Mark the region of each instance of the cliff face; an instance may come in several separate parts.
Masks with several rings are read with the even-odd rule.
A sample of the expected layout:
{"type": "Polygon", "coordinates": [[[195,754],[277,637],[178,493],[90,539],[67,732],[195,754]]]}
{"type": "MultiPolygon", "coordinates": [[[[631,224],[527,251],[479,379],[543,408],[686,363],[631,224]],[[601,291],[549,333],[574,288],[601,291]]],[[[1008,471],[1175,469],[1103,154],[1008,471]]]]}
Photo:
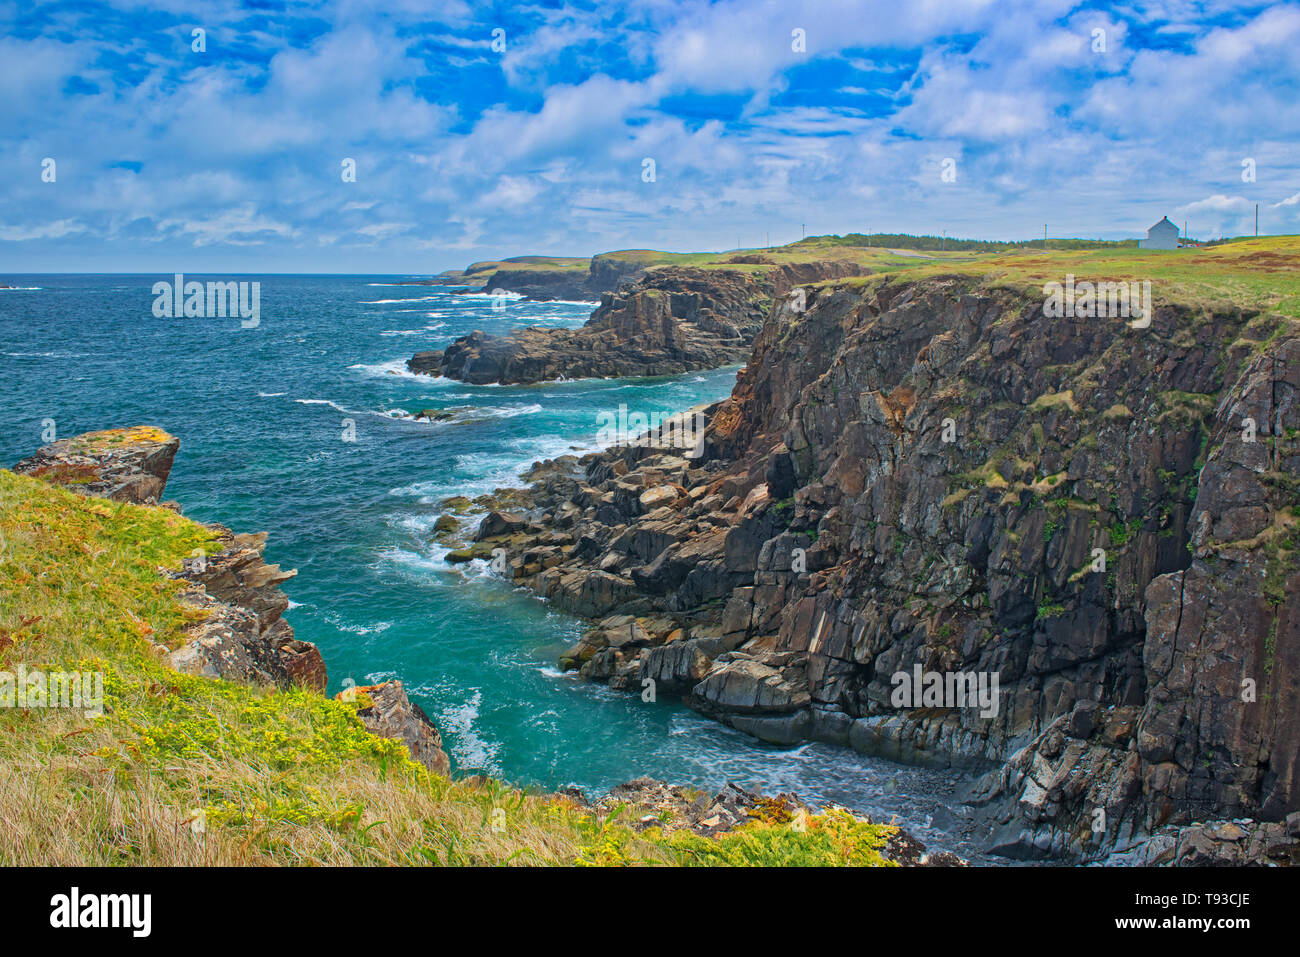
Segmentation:
{"type": "MultiPolygon", "coordinates": [[[[1150,329],[1130,329],[1123,319],[1060,319],[1043,316],[1042,301],[1009,291],[978,291],[969,278],[820,290],[803,316],[778,308],[757,339],[731,399],[714,408],[703,465],[659,449],[619,449],[585,462],[585,471],[554,474],[535,487],[534,525],[501,540],[510,549],[512,574],[569,610],[601,620],[564,662],[617,687],[639,690],[648,679],[725,722],[783,743],[815,737],[905,761],[988,769],[972,795],[1004,853],[1138,854],[1137,843],[1163,828],[1202,819],[1240,815],[1277,823],[1248,835],[1259,854],[1286,844],[1281,818],[1300,807],[1300,637],[1293,560],[1300,483],[1300,343],[1277,318],[1158,305],[1150,329]],[[994,681],[996,708],[954,706],[947,698],[896,701],[899,674],[969,675],[972,680],[994,681]]],[[[1191,840],[1185,832],[1144,840],[1141,853],[1231,857],[1217,833],[1191,840]]]]}
{"type": "Polygon", "coordinates": [[[599,296],[599,292],[593,292],[589,286],[590,275],[570,270],[539,270],[499,269],[488,275],[482,285],[482,291],[491,293],[500,290],[520,294],[526,298],[539,301],[558,300],[591,300],[599,296]]]}
{"type": "MultiPolygon", "coordinates": [[[[472,383],[526,383],[565,378],[666,375],[742,362],[773,303],[799,284],[858,274],[860,268],[851,263],[820,263],[753,271],[664,267],[648,271],[633,283],[606,294],[588,322],[578,329],[526,328],[500,338],[477,331],[457,340],[445,350],[420,353],[407,362],[410,371],[444,376],[472,383]]],[[[600,275],[621,276],[618,267],[602,265],[600,275]]]]}
{"type": "Polygon", "coordinates": [[[487,292],[499,289],[519,294],[528,299],[539,301],[559,300],[598,301],[604,294],[616,292],[623,284],[634,282],[646,273],[647,261],[639,256],[614,253],[606,253],[591,257],[585,271],[572,268],[545,269],[535,265],[526,269],[506,267],[476,272],[473,266],[459,277],[460,281],[487,292]]]}
{"type": "Polygon", "coordinates": [[[644,273],[648,261],[637,254],[604,253],[593,257],[589,260],[547,260],[540,257],[519,257],[496,263],[479,263],[462,270],[449,270],[432,279],[408,282],[404,285],[440,285],[468,287],[470,291],[490,292],[498,290],[519,294],[530,300],[540,301],[561,300],[596,301],[605,293],[616,291],[623,283],[633,281],[644,273]]]}
{"type": "Polygon", "coordinates": [[[82,494],[138,504],[156,503],[163,491],[179,446],[179,440],[158,429],[150,427],[136,427],[128,429],[91,433],[51,443],[15,465],[13,471],[69,487],[82,494]]]}

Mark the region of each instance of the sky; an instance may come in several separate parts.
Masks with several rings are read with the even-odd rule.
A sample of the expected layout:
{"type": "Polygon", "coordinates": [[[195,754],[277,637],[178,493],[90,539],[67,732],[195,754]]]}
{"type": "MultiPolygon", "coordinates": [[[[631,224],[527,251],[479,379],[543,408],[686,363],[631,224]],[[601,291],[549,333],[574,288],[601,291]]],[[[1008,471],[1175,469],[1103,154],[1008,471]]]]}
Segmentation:
{"type": "Polygon", "coordinates": [[[452,0],[361,2],[0,1],[0,272],[301,272],[429,274],[475,261],[530,254],[583,256],[615,249],[719,250],[790,242],[807,233],[908,232],[979,238],[1136,237],[1165,215],[1199,239],[1253,233],[1256,203],[1262,233],[1300,233],[1300,5],[1187,0],[1098,4],[1051,0],[650,0],[638,3],[469,3],[452,0]]]}

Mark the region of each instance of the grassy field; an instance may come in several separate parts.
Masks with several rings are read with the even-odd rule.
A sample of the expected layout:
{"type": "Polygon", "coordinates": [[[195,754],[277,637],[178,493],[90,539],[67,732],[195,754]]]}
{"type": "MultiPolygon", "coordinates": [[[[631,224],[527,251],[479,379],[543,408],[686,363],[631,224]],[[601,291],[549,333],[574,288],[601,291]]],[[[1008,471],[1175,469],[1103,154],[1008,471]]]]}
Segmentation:
{"type": "MultiPolygon", "coordinates": [[[[771,267],[829,260],[850,261],[868,268],[876,275],[906,271],[920,277],[950,274],[978,276],[985,285],[1039,290],[1046,281],[1062,281],[1068,272],[1079,280],[1150,281],[1156,301],[1198,303],[1212,309],[1237,308],[1261,309],[1300,318],[1300,236],[1273,236],[1231,240],[1212,246],[1166,251],[1138,249],[1135,244],[1074,240],[1051,240],[1047,250],[1026,244],[993,252],[951,251],[861,245],[865,237],[848,237],[814,237],[784,246],[723,252],[675,253],[652,250],[623,250],[600,254],[605,258],[633,261],[645,268],[676,266],[761,272],[771,267]]],[[[587,271],[590,259],[573,258],[522,257],[508,261],[474,264],[465,273],[485,277],[494,267],[527,271],[587,271]]]]}
{"type": "MultiPolygon", "coordinates": [[[[652,250],[622,250],[601,254],[603,258],[632,261],[645,268],[680,266],[761,273],[775,265],[791,265],[828,260],[848,261],[864,266],[877,275],[904,272],[921,277],[950,274],[978,276],[983,284],[1031,290],[1072,273],[1078,280],[1151,281],[1153,297],[1158,301],[1201,304],[1210,309],[1241,308],[1260,309],[1300,318],[1300,236],[1274,236],[1231,240],[1212,246],[1166,251],[1138,249],[1134,243],[1103,243],[1094,241],[1052,240],[1048,249],[1029,245],[1009,247],[993,252],[931,250],[862,245],[864,237],[814,237],[785,246],[723,252],[674,253],[652,250]]],[[[481,279],[495,267],[530,271],[587,271],[590,259],[521,257],[515,260],[476,264],[469,269],[481,279]]]]}
{"type": "Polygon", "coordinates": [[[0,469],[0,671],[97,672],[105,677],[102,715],[63,708],[12,707],[0,707],[0,864],[11,865],[450,865],[551,864],[623,865],[884,864],[880,849],[895,831],[831,809],[797,826],[777,808],[718,840],[664,827],[635,832],[626,822],[642,812],[629,807],[602,818],[560,796],[527,792],[490,780],[451,780],[414,763],[401,743],[366,732],[352,706],[308,691],[262,688],[179,674],[162,662],[157,646],[176,647],[186,639],[182,629],[200,613],[176,599],[180,584],[159,573],[213,541],[208,530],[168,510],[83,497],[44,482],[0,469]]]}
{"type": "Polygon", "coordinates": [[[465,268],[462,274],[468,277],[476,277],[483,278],[500,269],[525,272],[572,272],[579,275],[585,275],[590,265],[590,258],[580,257],[521,256],[504,260],[476,262],[465,268]]]}
{"type": "MultiPolygon", "coordinates": [[[[822,237],[769,249],[747,249],[719,252],[699,252],[681,253],[642,249],[618,250],[599,254],[599,258],[631,263],[641,268],[676,266],[761,272],[776,264],[799,264],[834,259],[854,262],[880,269],[894,269],[918,266],[930,260],[969,259],[971,254],[925,252],[921,257],[895,253],[883,247],[867,247],[822,237]],[[744,262],[756,259],[761,262],[744,262]]],[[[475,262],[462,271],[450,270],[444,276],[462,275],[468,284],[483,282],[498,269],[521,272],[586,274],[592,262],[591,258],[531,256],[522,256],[509,259],[475,262]]]]}
{"type": "MultiPolygon", "coordinates": [[[[1197,304],[1211,310],[1238,308],[1263,310],[1300,318],[1300,236],[1272,236],[1238,240],[1210,247],[1164,251],[1118,246],[1100,249],[1060,250],[1025,249],[993,254],[950,254],[939,260],[914,260],[908,276],[964,275],[978,277],[984,285],[1041,292],[1044,282],[1062,282],[1068,272],[1078,280],[1151,281],[1154,301],[1197,304]]],[[[881,266],[882,273],[898,271],[881,266]]]]}

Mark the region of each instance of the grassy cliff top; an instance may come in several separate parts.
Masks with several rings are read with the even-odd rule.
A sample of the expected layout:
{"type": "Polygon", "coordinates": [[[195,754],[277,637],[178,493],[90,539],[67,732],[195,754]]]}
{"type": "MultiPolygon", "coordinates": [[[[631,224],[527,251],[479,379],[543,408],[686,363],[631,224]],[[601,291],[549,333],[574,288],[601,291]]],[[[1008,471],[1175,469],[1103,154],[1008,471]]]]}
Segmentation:
{"type": "MultiPolygon", "coordinates": [[[[989,284],[1028,289],[1073,274],[1078,280],[1151,281],[1156,300],[1263,309],[1300,317],[1300,236],[1273,236],[1232,240],[1215,245],[1167,251],[1139,249],[1134,241],[1049,240],[1047,249],[1032,244],[1007,245],[994,249],[933,250],[920,241],[930,237],[819,236],[778,247],[717,252],[676,253],[645,249],[617,250],[593,258],[629,262],[641,268],[680,266],[759,273],[776,266],[836,260],[857,263],[880,275],[905,271],[920,277],[957,274],[977,276],[989,284]],[[888,245],[893,240],[915,248],[888,245]]],[[[497,268],[524,271],[586,273],[593,259],[528,256],[473,264],[463,274],[484,276],[497,268]]]]}
{"type": "MultiPolygon", "coordinates": [[[[524,272],[572,272],[579,275],[585,275],[589,268],[590,258],[578,257],[520,256],[502,260],[484,261],[476,262],[465,268],[461,274],[468,277],[488,274],[503,269],[524,272]]],[[[446,274],[454,274],[454,270],[446,274]]]]}
{"type": "MultiPolygon", "coordinates": [[[[976,277],[987,286],[1013,288],[1041,297],[1044,283],[1064,281],[1068,273],[1078,281],[1151,281],[1153,301],[1200,305],[1213,309],[1235,308],[1256,309],[1300,318],[1300,236],[1271,236],[1236,240],[1213,246],[1163,251],[1116,245],[1102,248],[1048,250],[1029,248],[993,253],[951,253],[936,259],[915,259],[907,269],[909,278],[957,275],[976,277]]],[[[864,286],[880,280],[876,276],[839,282],[864,286]]]]}
{"type": "Polygon", "coordinates": [[[636,810],[601,818],[559,796],[521,791],[493,781],[453,781],[412,761],[403,743],[370,735],[350,705],[302,689],[280,690],[180,674],[165,664],[159,652],[188,640],[183,628],[203,613],[178,599],[183,584],[161,574],[200,548],[213,550],[213,532],[169,510],[80,496],[38,480],[0,469],[0,700],[8,687],[8,706],[0,708],[0,863],[7,865],[392,864],[881,864],[880,849],[896,829],[828,810],[796,829],[787,817],[757,820],[716,840],[656,827],[638,834],[625,823],[636,810]],[[21,671],[102,673],[103,714],[65,708],[15,707],[14,676],[21,671]]]}
{"type": "MultiPolygon", "coordinates": [[[[595,260],[612,261],[630,264],[638,268],[651,268],[679,266],[761,272],[775,265],[792,265],[830,260],[843,260],[881,268],[899,268],[920,264],[927,260],[905,252],[900,255],[882,247],[867,247],[827,239],[817,242],[810,240],[785,246],[717,252],[691,252],[683,253],[644,249],[633,249],[605,252],[589,258],[533,256],[524,256],[473,263],[462,271],[451,270],[441,275],[480,280],[498,270],[528,273],[572,273],[577,276],[586,274],[595,260]]],[[[959,254],[937,252],[924,254],[936,259],[961,258],[959,254]]]]}
{"type": "Polygon", "coordinates": [[[164,444],[173,441],[173,436],[158,427],[150,426],[135,426],[123,429],[113,429],[81,434],[71,441],[71,446],[74,451],[88,454],[106,452],[125,447],[143,444],[164,444]]]}

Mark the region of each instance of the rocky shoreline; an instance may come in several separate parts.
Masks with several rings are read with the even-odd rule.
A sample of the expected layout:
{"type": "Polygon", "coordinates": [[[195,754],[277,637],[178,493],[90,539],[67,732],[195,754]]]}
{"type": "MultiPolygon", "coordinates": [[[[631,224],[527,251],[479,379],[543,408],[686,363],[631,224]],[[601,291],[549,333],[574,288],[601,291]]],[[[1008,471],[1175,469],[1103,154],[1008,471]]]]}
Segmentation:
{"type": "MultiPolygon", "coordinates": [[[[239,534],[217,523],[205,525],[215,534],[215,547],[186,559],[180,569],[160,569],[158,574],[185,582],[179,599],[199,612],[179,647],[155,643],[152,652],[178,672],[268,687],[300,687],[323,694],[327,685],[326,665],[316,645],[296,638],[292,627],[283,616],[290,602],[279,586],[297,574],[263,561],[267,533],[239,534]]],[[[140,426],[86,434],[54,442],[13,466],[13,472],[48,481],[84,495],[181,511],[175,501],[160,501],[181,442],[155,427],[140,426]]],[[[717,837],[757,818],[787,822],[813,812],[791,794],[769,797],[732,785],[715,794],[641,777],[591,801],[573,788],[556,796],[603,819],[633,809],[635,829],[689,830],[703,837],[717,837]]],[[[364,727],[374,735],[403,741],[413,759],[437,774],[450,775],[451,767],[437,727],[418,704],[411,701],[400,679],[345,689],[335,697],[353,704],[364,727]]],[[[966,862],[947,851],[927,853],[924,843],[897,827],[880,853],[887,862],[905,866],[964,866],[966,862]]],[[[487,785],[486,779],[471,775],[467,783],[487,785]]]]}
{"type": "MultiPolygon", "coordinates": [[[[739,269],[662,266],[644,271],[637,279],[602,295],[601,303],[586,324],[576,329],[529,327],[498,337],[475,330],[444,349],[419,353],[406,362],[410,372],[445,377],[475,384],[526,384],[558,379],[667,375],[737,364],[747,359],[754,338],[776,301],[805,284],[864,273],[861,267],[849,262],[832,262],[739,269]]],[[[512,280],[512,285],[500,287],[515,290],[527,288],[512,280]]]]}
{"type": "Polygon", "coordinates": [[[1300,340],[1282,317],[1159,303],[1147,331],[1111,319],[1047,319],[1038,298],[959,277],[823,285],[811,290],[806,314],[773,309],[730,398],[710,409],[704,456],[692,460],[672,449],[626,447],[536,465],[515,509],[489,513],[459,558],[496,558],[508,578],[594,624],[560,664],[620,690],[680,695],[690,707],[770,742],[825,741],[908,763],[966,767],[982,775],[969,794],[998,854],[1124,863],[1300,862],[1300,626],[1295,524],[1300,513],[1300,340]],[[893,703],[897,676],[913,671],[1000,678],[995,715],[946,702],[911,708],[893,703]]]}

